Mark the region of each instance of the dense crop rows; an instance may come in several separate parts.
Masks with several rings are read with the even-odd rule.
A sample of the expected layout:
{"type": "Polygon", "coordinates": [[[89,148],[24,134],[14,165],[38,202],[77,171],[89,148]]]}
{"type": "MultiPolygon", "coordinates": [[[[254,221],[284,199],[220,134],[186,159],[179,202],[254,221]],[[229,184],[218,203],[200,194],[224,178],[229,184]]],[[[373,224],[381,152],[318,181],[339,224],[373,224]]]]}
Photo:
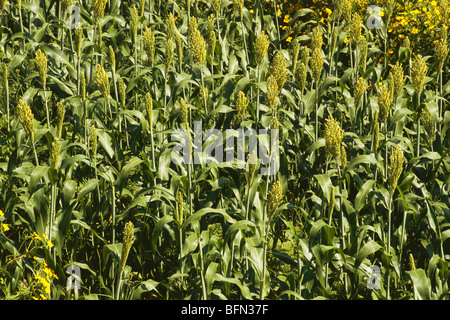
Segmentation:
{"type": "Polygon", "coordinates": [[[368,10],[368,1],[337,0],[325,2],[301,1],[187,0],[131,1],[109,0],[33,0],[9,2],[2,0],[1,4],[0,47],[1,70],[0,133],[0,299],[448,299],[450,241],[450,107],[450,69],[447,65],[449,9],[446,1],[427,1],[428,7],[405,1],[374,1],[380,10],[368,10]],[[245,144],[228,145],[226,133],[247,133],[245,144]],[[423,15],[422,30],[405,27],[423,15]],[[79,280],[67,273],[79,269],[79,280]],[[408,7],[419,12],[409,17],[408,7]],[[179,153],[180,141],[187,153],[179,153]],[[225,161],[226,154],[236,161],[225,161]]]}

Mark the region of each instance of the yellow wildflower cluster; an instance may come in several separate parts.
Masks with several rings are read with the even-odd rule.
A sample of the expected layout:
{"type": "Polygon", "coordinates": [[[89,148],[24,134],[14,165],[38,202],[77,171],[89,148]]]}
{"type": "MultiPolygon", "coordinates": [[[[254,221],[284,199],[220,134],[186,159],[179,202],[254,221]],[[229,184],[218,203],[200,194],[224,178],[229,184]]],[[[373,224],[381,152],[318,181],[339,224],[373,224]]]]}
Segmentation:
{"type": "Polygon", "coordinates": [[[3,223],[4,217],[4,213],[0,208],[0,232],[2,232],[9,231],[10,229],[8,225],[9,224],[3,223]]]}
{"type": "Polygon", "coordinates": [[[45,233],[44,233],[42,237],[40,236],[35,232],[32,232],[34,233],[30,236],[35,240],[40,241],[47,245],[50,248],[52,248],[54,245],[48,238],[45,233]]]}
{"type": "Polygon", "coordinates": [[[33,293],[36,295],[33,295],[33,299],[38,300],[48,300],[50,293],[50,286],[53,279],[58,279],[57,275],[55,274],[53,270],[49,268],[45,260],[35,256],[34,259],[36,262],[36,266],[37,271],[33,278],[34,280],[32,285],[33,293]]]}

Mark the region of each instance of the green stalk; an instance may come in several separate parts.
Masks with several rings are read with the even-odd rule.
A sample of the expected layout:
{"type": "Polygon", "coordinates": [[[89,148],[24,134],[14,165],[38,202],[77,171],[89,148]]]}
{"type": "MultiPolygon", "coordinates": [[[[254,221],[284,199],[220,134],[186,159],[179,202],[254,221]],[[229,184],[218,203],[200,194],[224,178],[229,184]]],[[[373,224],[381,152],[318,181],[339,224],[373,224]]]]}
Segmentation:
{"type": "MultiPolygon", "coordinates": [[[[267,249],[267,236],[265,222],[265,218],[264,216],[263,222],[263,263],[262,276],[261,283],[260,300],[264,300],[265,279],[266,269],[267,249]]],[[[266,216],[265,211],[266,211],[266,207],[263,211],[265,216],[266,216]]]]}
{"type": "Polygon", "coordinates": [[[116,203],[115,192],[115,187],[113,183],[111,187],[112,189],[112,226],[112,244],[115,244],[115,228],[116,208],[115,201],[116,203]]]}
{"type": "Polygon", "coordinates": [[[7,79],[5,79],[5,85],[6,85],[5,89],[6,99],[7,117],[8,129],[8,133],[10,130],[10,116],[9,99],[9,84],[7,79]]]}
{"type": "MultiPolygon", "coordinates": [[[[50,225],[49,236],[49,240],[52,241],[52,230],[54,218],[56,217],[56,192],[57,194],[56,184],[52,184],[52,188],[51,193],[52,193],[51,204],[51,208],[50,225]]],[[[53,256],[54,262],[56,259],[55,254],[56,256],[56,250],[53,250],[53,256]]]]}
{"type": "MultiPolygon", "coordinates": [[[[243,20],[244,19],[241,19],[242,29],[242,34],[244,46],[244,53],[246,64],[247,66],[249,62],[248,55],[247,46],[245,36],[245,26],[243,20]]],[[[247,73],[247,68],[245,68],[245,73],[247,73]]]]}
{"type": "Polygon", "coordinates": [[[44,97],[46,110],[47,124],[49,130],[51,129],[50,124],[50,120],[48,104],[47,100],[46,89],[44,85],[44,97]]]}
{"type": "Polygon", "coordinates": [[[318,93],[319,85],[318,81],[315,81],[316,86],[315,97],[315,141],[318,141],[319,137],[318,128],[318,113],[319,105],[318,107],[319,102],[318,100],[319,98],[318,93]]]}
{"type": "Polygon", "coordinates": [[[207,300],[206,284],[204,276],[204,262],[202,246],[201,245],[202,239],[199,231],[198,237],[199,243],[199,249],[201,264],[200,277],[201,275],[202,290],[203,300],[207,300]]]}
{"type": "Polygon", "coordinates": [[[299,251],[299,248],[297,248],[297,258],[298,276],[298,292],[301,298],[302,284],[302,264],[299,251]]]}
{"type": "Polygon", "coordinates": [[[418,116],[417,123],[417,144],[416,153],[416,157],[419,157],[420,155],[420,137],[421,139],[420,134],[420,119],[418,116]]]}
{"type": "MultiPolygon", "coordinates": [[[[392,202],[393,192],[391,192],[389,201],[388,210],[388,242],[387,247],[388,255],[390,254],[391,234],[391,226],[392,206],[392,202]]],[[[390,300],[390,266],[388,266],[387,271],[388,272],[387,279],[387,300],[390,300]]]]}
{"type": "Polygon", "coordinates": [[[274,6],[275,16],[277,32],[279,45],[279,49],[281,50],[281,40],[279,24],[278,19],[276,4],[276,1],[273,2],[274,6]]]}
{"type": "Polygon", "coordinates": [[[256,111],[256,130],[258,130],[259,122],[259,96],[260,88],[259,90],[260,76],[260,70],[259,65],[258,63],[256,70],[258,86],[257,91],[256,111]]]}
{"type": "Polygon", "coordinates": [[[33,147],[34,159],[36,162],[36,166],[40,165],[39,164],[39,160],[37,156],[36,147],[33,140],[31,142],[31,146],[33,147]]]}

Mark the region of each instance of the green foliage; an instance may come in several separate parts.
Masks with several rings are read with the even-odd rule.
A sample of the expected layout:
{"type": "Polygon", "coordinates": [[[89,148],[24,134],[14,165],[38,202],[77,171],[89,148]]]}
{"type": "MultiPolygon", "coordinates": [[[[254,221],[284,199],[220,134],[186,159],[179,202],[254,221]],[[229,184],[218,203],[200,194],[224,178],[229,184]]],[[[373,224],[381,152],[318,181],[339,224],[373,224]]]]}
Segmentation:
{"type": "MultiPolygon", "coordinates": [[[[367,41],[367,55],[362,55],[350,38],[350,22],[341,17],[327,22],[320,4],[294,9],[296,1],[235,1],[109,1],[79,2],[81,32],[70,28],[70,14],[62,12],[54,1],[7,3],[2,14],[0,57],[3,66],[0,111],[0,299],[414,299],[449,299],[450,175],[450,84],[448,64],[437,72],[434,51],[414,52],[405,46],[391,55],[384,45],[395,42],[386,30],[367,29],[362,15],[361,32],[367,41]],[[246,142],[244,163],[174,162],[176,143],[170,136],[179,128],[187,131],[193,153],[196,139],[194,121],[202,121],[202,136],[210,129],[269,129],[277,122],[279,145],[280,168],[274,176],[261,175],[262,159],[254,163],[246,142]],[[412,59],[420,54],[427,66],[421,92],[417,94],[410,76],[412,59]],[[80,289],[66,288],[70,264],[81,269],[80,289]],[[369,285],[374,265],[381,270],[378,288],[369,285]],[[32,117],[24,123],[18,104],[30,106],[32,117]],[[255,43],[262,30],[270,43],[255,50],[255,43]],[[382,122],[378,97],[382,87],[386,102],[382,122]],[[311,52],[311,37],[320,34],[322,46],[311,52]],[[333,119],[335,131],[326,132],[326,119],[333,119]],[[46,57],[46,66],[35,59],[37,50],[46,57]],[[389,74],[398,61],[396,76],[393,87],[389,74]],[[359,78],[359,93],[355,103],[354,89],[359,78]],[[268,78],[277,80],[274,93],[268,78]],[[275,14],[278,9],[290,17],[275,14]],[[274,95],[274,107],[269,101],[274,95]]],[[[226,141],[204,140],[203,149],[226,141]]],[[[241,150],[234,150],[235,159],[241,150]]]]}

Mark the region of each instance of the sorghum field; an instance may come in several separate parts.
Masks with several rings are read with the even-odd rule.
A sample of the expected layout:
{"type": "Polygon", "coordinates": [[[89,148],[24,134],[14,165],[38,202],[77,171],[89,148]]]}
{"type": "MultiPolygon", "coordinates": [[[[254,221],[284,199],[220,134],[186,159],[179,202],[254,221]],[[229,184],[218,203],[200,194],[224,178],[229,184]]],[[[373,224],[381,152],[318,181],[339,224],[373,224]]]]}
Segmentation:
{"type": "Polygon", "coordinates": [[[0,299],[30,299],[117,299],[174,300],[184,299],[285,300],[309,299],[449,300],[450,222],[450,69],[447,63],[449,10],[447,1],[267,0],[0,0],[0,299]]]}

